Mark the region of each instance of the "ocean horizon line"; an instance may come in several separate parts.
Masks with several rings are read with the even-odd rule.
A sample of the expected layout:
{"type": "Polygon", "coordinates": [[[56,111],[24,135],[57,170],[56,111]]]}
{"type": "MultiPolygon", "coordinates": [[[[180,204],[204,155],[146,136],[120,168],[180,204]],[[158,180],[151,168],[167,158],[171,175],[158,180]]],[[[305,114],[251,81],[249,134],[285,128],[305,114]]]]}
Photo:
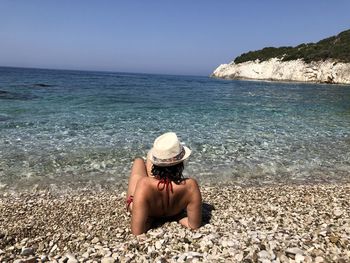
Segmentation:
{"type": "Polygon", "coordinates": [[[18,66],[14,66],[0,65],[0,68],[21,69],[41,70],[60,71],[80,72],[103,73],[123,74],[138,75],[148,75],[155,76],[157,75],[164,76],[193,77],[206,77],[210,78],[210,74],[206,75],[183,74],[167,73],[157,73],[137,72],[120,71],[106,70],[101,70],[85,69],[81,69],[61,68],[56,68],[34,67],[18,66]]]}

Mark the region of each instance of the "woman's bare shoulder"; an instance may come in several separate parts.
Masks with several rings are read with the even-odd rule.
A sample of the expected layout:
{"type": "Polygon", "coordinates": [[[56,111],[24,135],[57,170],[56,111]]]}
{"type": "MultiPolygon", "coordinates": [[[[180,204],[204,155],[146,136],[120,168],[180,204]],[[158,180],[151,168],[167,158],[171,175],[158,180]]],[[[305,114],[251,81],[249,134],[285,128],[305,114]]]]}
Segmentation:
{"type": "Polygon", "coordinates": [[[196,179],[192,178],[185,178],[184,181],[189,184],[194,184],[198,185],[198,183],[196,179]]]}
{"type": "Polygon", "coordinates": [[[197,205],[200,203],[201,203],[201,193],[197,180],[192,178],[190,178],[186,180],[186,187],[187,197],[188,204],[197,205]]]}
{"type": "Polygon", "coordinates": [[[197,180],[193,178],[185,178],[183,182],[185,186],[192,189],[195,188],[199,188],[199,186],[197,180]]]}
{"type": "Polygon", "coordinates": [[[143,177],[142,179],[141,177],[137,183],[135,191],[142,192],[146,191],[147,192],[149,191],[151,187],[150,187],[153,183],[154,185],[154,178],[150,177],[143,177]]]}

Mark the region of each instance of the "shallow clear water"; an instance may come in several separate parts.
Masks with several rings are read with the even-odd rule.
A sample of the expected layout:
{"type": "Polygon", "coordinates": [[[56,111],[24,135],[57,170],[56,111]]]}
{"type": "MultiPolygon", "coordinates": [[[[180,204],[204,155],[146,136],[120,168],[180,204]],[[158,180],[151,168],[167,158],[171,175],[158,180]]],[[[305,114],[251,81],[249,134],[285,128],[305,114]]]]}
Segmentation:
{"type": "Polygon", "coordinates": [[[185,169],[185,175],[197,177],[201,182],[224,181],[236,182],[245,185],[275,183],[350,182],[350,87],[346,86],[218,80],[205,77],[155,75],[49,70],[0,68],[0,188],[30,188],[37,183],[41,186],[75,187],[115,185],[126,181],[132,160],[136,156],[144,156],[157,136],[166,131],[174,131],[194,151],[185,169]]]}

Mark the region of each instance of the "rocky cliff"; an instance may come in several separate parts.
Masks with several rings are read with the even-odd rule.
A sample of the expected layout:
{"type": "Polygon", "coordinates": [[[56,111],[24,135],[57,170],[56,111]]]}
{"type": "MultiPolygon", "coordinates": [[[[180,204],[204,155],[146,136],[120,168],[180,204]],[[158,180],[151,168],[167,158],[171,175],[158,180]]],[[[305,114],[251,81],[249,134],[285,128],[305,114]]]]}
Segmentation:
{"type": "Polygon", "coordinates": [[[222,64],[212,73],[212,77],[228,79],[248,79],[259,80],[282,81],[297,81],[304,82],[323,83],[346,84],[350,84],[350,63],[338,62],[334,60],[330,59],[323,61],[314,61],[307,63],[302,59],[283,61],[279,58],[273,58],[263,61],[256,60],[254,61],[248,61],[237,64],[233,62],[229,64],[222,64]]]}

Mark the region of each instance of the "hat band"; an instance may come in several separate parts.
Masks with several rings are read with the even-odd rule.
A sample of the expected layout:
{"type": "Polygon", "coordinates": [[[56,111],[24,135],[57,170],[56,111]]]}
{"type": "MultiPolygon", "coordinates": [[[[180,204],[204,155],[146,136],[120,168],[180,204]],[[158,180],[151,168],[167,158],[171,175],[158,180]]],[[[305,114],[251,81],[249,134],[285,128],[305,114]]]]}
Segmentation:
{"type": "Polygon", "coordinates": [[[181,150],[179,154],[171,158],[165,159],[158,158],[153,155],[152,157],[154,162],[159,163],[172,163],[180,160],[184,157],[185,153],[185,150],[183,146],[181,146],[181,150]]]}

